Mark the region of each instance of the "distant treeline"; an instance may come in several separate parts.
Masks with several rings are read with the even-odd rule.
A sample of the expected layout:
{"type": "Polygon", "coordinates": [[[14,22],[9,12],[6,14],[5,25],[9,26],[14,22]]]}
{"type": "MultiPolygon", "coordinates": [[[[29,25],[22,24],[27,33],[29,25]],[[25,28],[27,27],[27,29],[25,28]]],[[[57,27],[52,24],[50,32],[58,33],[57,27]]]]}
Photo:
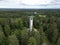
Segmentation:
{"type": "Polygon", "coordinates": [[[27,16],[32,15],[37,15],[41,14],[42,15],[55,16],[60,17],[60,9],[21,9],[11,10],[13,9],[9,10],[5,9],[7,10],[2,10],[1,8],[0,13],[0,17],[14,17],[12,18],[20,17],[22,15],[29,15],[27,16]],[[37,14],[34,14],[34,12],[37,12],[37,14]]]}

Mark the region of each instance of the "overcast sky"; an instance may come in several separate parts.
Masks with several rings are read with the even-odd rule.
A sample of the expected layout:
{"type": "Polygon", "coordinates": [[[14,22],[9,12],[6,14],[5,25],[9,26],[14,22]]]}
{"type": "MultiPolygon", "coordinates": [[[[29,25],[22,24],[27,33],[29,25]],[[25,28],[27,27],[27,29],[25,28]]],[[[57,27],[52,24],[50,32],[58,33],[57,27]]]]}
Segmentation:
{"type": "Polygon", "coordinates": [[[0,8],[60,8],[60,0],[0,0],[0,8]]]}

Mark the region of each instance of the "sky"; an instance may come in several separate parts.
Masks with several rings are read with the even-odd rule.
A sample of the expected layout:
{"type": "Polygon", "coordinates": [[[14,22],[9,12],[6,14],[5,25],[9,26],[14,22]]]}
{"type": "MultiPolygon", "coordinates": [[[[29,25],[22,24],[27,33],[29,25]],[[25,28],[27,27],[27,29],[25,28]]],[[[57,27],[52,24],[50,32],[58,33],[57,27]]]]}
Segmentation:
{"type": "Polygon", "coordinates": [[[48,8],[55,9],[53,8],[58,9],[60,9],[60,0],[0,0],[0,8],[19,8],[23,9],[21,8],[30,9],[41,9],[39,8],[44,9],[50,9],[48,8]]]}

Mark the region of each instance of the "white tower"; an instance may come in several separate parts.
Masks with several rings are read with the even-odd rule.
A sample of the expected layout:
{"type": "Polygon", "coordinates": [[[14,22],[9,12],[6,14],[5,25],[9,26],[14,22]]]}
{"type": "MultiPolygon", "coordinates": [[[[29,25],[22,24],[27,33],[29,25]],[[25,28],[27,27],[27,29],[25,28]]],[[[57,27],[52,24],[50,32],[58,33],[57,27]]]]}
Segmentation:
{"type": "Polygon", "coordinates": [[[33,16],[30,16],[30,33],[32,31],[33,25],[33,16]]]}

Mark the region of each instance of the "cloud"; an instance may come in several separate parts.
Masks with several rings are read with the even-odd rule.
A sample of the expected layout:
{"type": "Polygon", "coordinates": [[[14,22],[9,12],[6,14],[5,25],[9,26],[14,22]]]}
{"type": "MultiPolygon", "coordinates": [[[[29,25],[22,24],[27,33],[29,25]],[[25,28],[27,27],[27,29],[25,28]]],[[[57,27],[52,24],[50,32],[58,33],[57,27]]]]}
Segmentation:
{"type": "Polygon", "coordinates": [[[50,4],[51,0],[22,0],[22,3],[28,5],[35,5],[46,4],[50,4]]]}
{"type": "Polygon", "coordinates": [[[45,1],[41,0],[0,0],[0,8],[60,8],[60,4],[59,6],[60,2],[58,2],[59,0],[58,1],[54,0],[43,0],[45,1]],[[59,3],[59,4],[58,5],[58,3],[59,3]],[[56,4],[57,4],[57,5],[56,6],[56,4]]]}
{"type": "Polygon", "coordinates": [[[20,0],[4,0],[0,1],[0,6],[1,4],[6,5],[4,4],[11,5],[9,4],[13,5],[21,3],[20,2],[20,0]]]}

